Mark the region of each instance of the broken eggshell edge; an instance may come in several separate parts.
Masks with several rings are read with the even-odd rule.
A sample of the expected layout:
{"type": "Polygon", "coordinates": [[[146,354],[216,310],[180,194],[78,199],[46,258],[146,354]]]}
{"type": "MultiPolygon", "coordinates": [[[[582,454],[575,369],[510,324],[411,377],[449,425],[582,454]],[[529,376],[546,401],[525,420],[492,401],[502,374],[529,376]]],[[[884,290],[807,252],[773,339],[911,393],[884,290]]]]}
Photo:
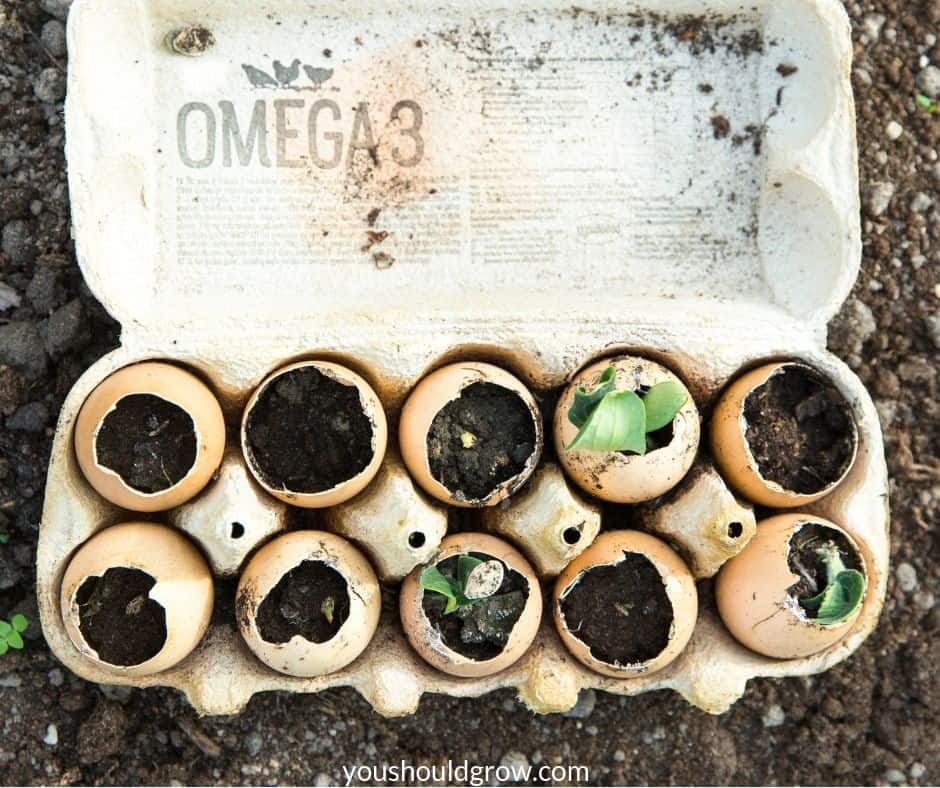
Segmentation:
{"type": "Polygon", "coordinates": [[[799,361],[782,361],[763,365],[749,371],[734,380],[721,396],[713,411],[710,427],[710,443],[715,460],[725,478],[732,487],[746,498],[761,505],[778,508],[790,508],[807,505],[824,497],[842,482],[849,473],[857,457],[859,438],[855,418],[851,419],[853,434],[852,455],[841,477],[816,493],[802,494],[784,488],[778,483],[764,478],[750,449],[746,435],[748,425],[744,411],[746,402],[750,394],[787,366],[800,366],[827,380],[830,385],[839,388],[816,369],[799,361]]]}
{"type": "Polygon", "coordinates": [[[399,424],[399,441],[402,457],[414,480],[429,494],[438,500],[452,505],[466,508],[492,506],[507,498],[523,485],[537,466],[543,447],[542,420],[538,406],[528,388],[512,374],[501,368],[485,362],[458,362],[441,368],[422,378],[409,395],[402,409],[399,424]],[[441,409],[461,396],[462,390],[475,383],[490,383],[512,391],[520,397],[532,415],[535,428],[535,445],[520,472],[495,487],[484,498],[472,499],[457,496],[432,475],[428,454],[427,437],[433,421],[441,409]]]}
{"type": "Polygon", "coordinates": [[[279,672],[298,677],[315,677],[335,672],[355,660],[368,645],[376,630],[381,610],[381,596],[377,577],[365,557],[345,539],[325,531],[294,531],[278,537],[264,545],[250,560],[240,577],[236,593],[235,613],[239,630],[250,649],[265,664],[279,672]],[[321,643],[315,643],[298,634],[285,643],[274,643],[264,640],[259,630],[256,619],[259,606],[286,573],[308,560],[325,564],[339,573],[346,580],[349,599],[349,615],[333,637],[321,643]]]}
{"type": "Polygon", "coordinates": [[[404,580],[400,594],[400,617],[407,638],[419,655],[431,665],[453,676],[466,677],[480,677],[497,673],[515,663],[531,645],[539,628],[542,611],[542,595],[538,580],[532,568],[520,552],[506,542],[491,535],[473,532],[451,534],[443,540],[437,552],[427,564],[415,568],[404,580]],[[475,660],[457,652],[445,644],[440,633],[424,613],[423,604],[425,590],[420,584],[420,575],[428,565],[436,565],[447,558],[468,553],[481,553],[503,562],[507,567],[521,574],[528,583],[528,593],[522,612],[509,635],[508,642],[501,653],[489,660],[475,660]]]}
{"type": "Polygon", "coordinates": [[[303,508],[323,508],[345,502],[363,490],[372,480],[378,472],[386,451],[388,430],[386,416],[382,404],[374,390],[364,378],[350,369],[334,362],[319,360],[304,360],[289,364],[272,372],[255,389],[245,407],[241,423],[241,445],[246,464],[255,479],[268,493],[285,502],[303,508]],[[286,373],[308,367],[314,367],[324,375],[346,386],[353,386],[358,390],[360,402],[364,413],[372,425],[372,443],[373,455],[368,465],[356,475],[327,490],[311,493],[293,491],[285,487],[275,487],[267,479],[263,471],[257,467],[247,436],[248,424],[251,412],[262,394],[277,378],[286,373]]]}
{"type": "Polygon", "coordinates": [[[218,401],[209,387],[193,374],[173,364],[158,362],[142,362],[123,367],[107,377],[92,391],[82,405],[74,425],[74,444],[76,456],[83,473],[94,489],[106,499],[126,509],[142,512],[163,511],[177,506],[191,499],[207,485],[221,462],[225,445],[226,431],[223,413],[218,401]],[[97,437],[105,419],[123,398],[135,394],[152,395],[178,406],[192,418],[196,439],[196,457],[192,466],[181,480],[167,489],[150,494],[139,491],[129,486],[117,472],[99,464],[97,456],[97,437]]]}
{"type": "Polygon", "coordinates": [[[101,530],[79,547],[69,563],[62,579],[60,601],[64,626],[69,638],[84,660],[90,661],[98,668],[115,676],[142,677],[159,673],[179,663],[199,644],[209,624],[214,602],[214,586],[211,572],[203,557],[192,543],[178,532],[164,525],[146,522],[126,522],[101,530]],[[101,577],[109,569],[119,567],[139,569],[157,580],[147,595],[164,608],[167,634],[165,643],[156,655],[139,664],[127,666],[116,665],[103,660],[82,635],[77,593],[88,577],[101,577]]]}

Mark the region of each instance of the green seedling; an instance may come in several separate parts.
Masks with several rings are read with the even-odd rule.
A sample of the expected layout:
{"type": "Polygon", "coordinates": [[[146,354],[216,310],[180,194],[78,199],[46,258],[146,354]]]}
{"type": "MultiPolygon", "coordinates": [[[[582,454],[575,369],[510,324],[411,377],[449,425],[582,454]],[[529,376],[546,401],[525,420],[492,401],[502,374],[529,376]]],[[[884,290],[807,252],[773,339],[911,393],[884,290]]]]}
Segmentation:
{"type": "Polygon", "coordinates": [[[15,614],[8,622],[0,619],[0,655],[4,654],[10,649],[14,649],[18,650],[24,648],[24,643],[21,633],[25,631],[29,624],[28,619],[22,614],[15,614]]]}
{"type": "Polygon", "coordinates": [[[919,93],[915,95],[915,100],[918,105],[932,114],[936,114],[940,109],[937,102],[933,100],[924,94],[919,93]]]}
{"type": "Polygon", "coordinates": [[[446,600],[444,615],[452,613],[460,608],[468,606],[494,596],[502,582],[504,571],[501,562],[493,560],[485,561],[466,554],[459,557],[457,567],[457,578],[451,578],[441,572],[436,565],[428,566],[421,574],[419,580],[421,587],[428,591],[442,595],[446,600]]]}
{"type": "Polygon", "coordinates": [[[806,610],[815,623],[825,626],[842,623],[848,619],[861,605],[866,589],[866,579],[862,573],[854,569],[846,569],[838,549],[834,544],[830,543],[817,550],[817,554],[826,566],[827,585],[820,593],[806,599],[799,600],[799,604],[806,610]]]}
{"type": "Polygon", "coordinates": [[[565,451],[582,450],[609,452],[629,451],[642,456],[647,452],[647,435],[669,425],[688,399],[688,394],[680,385],[672,381],[664,381],[642,391],[615,390],[616,369],[610,365],[603,372],[595,388],[589,392],[580,386],[576,389],[574,401],[568,412],[568,420],[580,429],[573,441],[566,447],[565,451]]]}

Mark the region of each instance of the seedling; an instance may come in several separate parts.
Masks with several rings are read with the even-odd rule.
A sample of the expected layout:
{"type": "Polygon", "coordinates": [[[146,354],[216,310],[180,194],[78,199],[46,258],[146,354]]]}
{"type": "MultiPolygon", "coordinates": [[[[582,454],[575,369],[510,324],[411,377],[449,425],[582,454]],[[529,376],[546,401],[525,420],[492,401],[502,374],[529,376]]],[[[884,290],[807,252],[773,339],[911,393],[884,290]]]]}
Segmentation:
{"type": "Polygon", "coordinates": [[[669,425],[688,399],[688,395],[680,385],[672,381],[664,381],[649,388],[637,390],[615,390],[616,367],[610,366],[604,370],[596,387],[590,392],[579,386],[576,391],[574,401],[568,412],[568,420],[580,429],[573,441],[566,447],[566,451],[581,450],[608,452],[628,451],[640,455],[647,453],[647,435],[669,425]]]}
{"type": "Polygon", "coordinates": [[[5,654],[10,648],[18,650],[24,648],[24,643],[21,633],[25,631],[29,624],[28,619],[22,614],[15,614],[8,622],[0,619],[0,655],[5,654]]]}
{"type": "Polygon", "coordinates": [[[915,95],[915,100],[918,105],[932,114],[936,114],[940,109],[937,102],[933,100],[924,94],[919,93],[915,95]]]}
{"type": "Polygon", "coordinates": [[[821,592],[811,597],[799,600],[799,604],[806,610],[815,623],[824,626],[838,624],[848,619],[860,606],[866,590],[866,580],[863,574],[857,570],[846,568],[841,558],[838,548],[830,542],[817,550],[817,554],[826,567],[827,585],[821,592]]]}
{"type": "Polygon", "coordinates": [[[447,601],[444,611],[445,615],[493,596],[502,584],[504,573],[503,563],[496,560],[482,560],[467,554],[459,556],[457,568],[457,578],[453,579],[444,574],[434,565],[427,567],[420,576],[419,583],[424,589],[444,596],[447,601]]]}

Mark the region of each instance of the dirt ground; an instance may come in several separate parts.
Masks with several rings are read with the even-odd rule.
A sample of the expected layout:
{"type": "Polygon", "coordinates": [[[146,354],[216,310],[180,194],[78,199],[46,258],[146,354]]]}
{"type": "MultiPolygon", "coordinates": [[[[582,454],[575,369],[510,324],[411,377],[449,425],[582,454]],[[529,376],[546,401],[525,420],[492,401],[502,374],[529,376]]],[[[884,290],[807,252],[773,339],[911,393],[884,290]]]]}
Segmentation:
{"type": "Polygon", "coordinates": [[[476,701],[426,697],[415,717],[382,720],[351,689],[310,696],[261,695],[238,717],[198,720],[178,692],[97,687],[69,674],[49,653],[38,630],[33,566],[47,460],[56,415],[70,386],[90,363],[116,344],[119,329],[88,294],[74,260],[63,149],[64,26],[68,0],[0,0],[0,420],[0,533],[10,537],[0,548],[0,615],[23,611],[31,621],[25,650],[0,657],[0,783],[99,784],[325,783],[342,778],[342,765],[468,761],[481,764],[588,764],[592,784],[635,783],[930,784],[940,782],[940,660],[934,648],[940,627],[938,517],[940,474],[937,361],[940,344],[940,171],[940,118],[914,102],[918,92],[937,97],[940,86],[940,0],[867,0],[847,5],[853,22],[865,241],[862,273],[831,333],[830,347],[853,367],[873,394],[885,428],[891,486],[893,571],[879,628],[852,658],[824,675],[803,680],[754,681],[739,704],[721,717],[703,714],[668,692],[633,699],[587,694],[574,715],[534,716],[505,691],[476,701]]]}

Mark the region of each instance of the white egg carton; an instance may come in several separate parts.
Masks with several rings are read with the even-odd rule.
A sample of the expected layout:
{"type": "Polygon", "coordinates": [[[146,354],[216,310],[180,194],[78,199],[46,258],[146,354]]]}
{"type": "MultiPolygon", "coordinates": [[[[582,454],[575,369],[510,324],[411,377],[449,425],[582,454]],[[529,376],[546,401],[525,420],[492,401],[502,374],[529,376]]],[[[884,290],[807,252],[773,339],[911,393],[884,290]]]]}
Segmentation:
{"type": "MultiPolygon", "coordinates": [[[[856,377],[825,349],[826,326],[855,280],[861,254],[849,23],[838,0],[651,0],[643,4],[439,2],[190,0],[76,0],[69,19],[68,159],[77,251],[88,285],[123,326],[122,345],[85,372],[62,409],[51,457],[38,551],[38,595],[46,641],[66,666],[93,682],[178,687],[201,713],[236,713],[255,692],[353,686],[386,716],[413,712],[424,692],[474,696],[508,686],[538,712],[566,710],[585,686],[627,695],[669,687],[711,713],[726,710],[752,677],[815,674],[847,658],[873,629],[883,601],[888,567],[887,485],[881,433],[872,401],[856,377]],[[113,676],[81,656],[64,633],[58,587],[70,554],[97,530],[135,516],[100,499],[84,480],[73,453],[72,428],[82,401],[105,376],[126,364],[152,358],[172,359],[201,373],[212,384],[232,424],[264,374],[298,357],[336,358],[361,372],[378,391],[393,425],[405,394],[425,372],[449,359],[493,360],[522,377],[538,394],[554,389],[590,360],[621,349],[652,356],[679,372],[705,412],[723,385],[743,367],[770,357],[801,357],[830,376],[852,405],[860,437],[859,456],[846,482],[808,510],[847,527],[867,555],[872,589],[850,635],[813,658],[773,661],[737,645],[706,604],[690,644],[676,661],[655,674],[616,680],[592,673],[566,653],[547,615],[535,644],[517,664],[486,679],[455,679],[432,669],[409,648],[393,611],[386,613],[369,648],[346,669],[317,679],[294,678],[271,671],[250,653],[232,622],[214,622],[200,646],[176,667],[145,679],[113,676]],[[165,35],[197,22],[212,31],[214,44],[197,57],[171,53],[165,35]]],[[[251,481],[232,437],[218,479],[186,506],[157,517],[186,531],[201,545],[217,575],[234,574],[252,548],[284,528],[288,511],[251,481]]],[[[392,580],[432,554],[443,516],[411,487],[392,449],[381,476],[343,512],[322,513],[319,523],[355,534],[384,578],[392,580]],[[407,548],[406,532],[382,522],[383,506],[407,512],[431,534],[424,548],[407,548]]],[[[559,526],[523,544],[546,577],[573,556],[559,526]]],[[[565,481],[549,464],[530,485],[567,512],[565,481]]]]}

